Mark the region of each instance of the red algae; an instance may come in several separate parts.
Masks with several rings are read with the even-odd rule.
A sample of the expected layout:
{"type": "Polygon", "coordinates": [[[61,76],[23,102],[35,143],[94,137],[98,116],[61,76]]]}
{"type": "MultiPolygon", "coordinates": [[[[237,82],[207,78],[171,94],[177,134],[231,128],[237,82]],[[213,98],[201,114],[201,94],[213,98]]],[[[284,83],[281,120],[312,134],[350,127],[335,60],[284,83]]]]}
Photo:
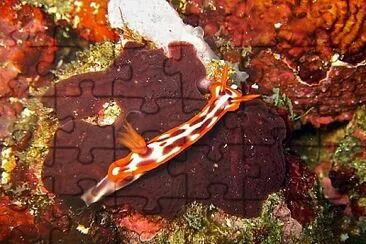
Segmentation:
{"type": "Polygon", "coordinates": [[[20,97],[25,92],[17,89],[24,87],[24,85],[18,84],[31,78],[31,82],[26,82],[26,85],[38,86],[45,85],[40,82],[49,74],[49,70],[53,67],[53,63],[57,49],[56,42],[53,36],[54,27],[49,17],[44,14],[41,9],[28,5],[21,5],[19,1],[3,1],[0,6],[0,12],[2,15],[0,29],[3,34],[2,41],[5,45],[1,46],[1,62],[7,62],[4,72],[9,75],[5,77],[5,84],[2,85],[2,89],[8,88],[8,92],[2,92],[0,96],[16,96],[20,97]],[[14,85],[10,83],[13,79],[17,80],[14,85]]]}
{"type": "Polygon", "coordinates": [[[294,155],[287,155],[286,158],[288,169],[288,181],[287,185],[285,189],[285,194],[286,202],[288,207],[291,211],[291,216],[302,224],[302,225],[311,223],[316,217],[316,207],[309,192],[313,189],[315,182],[315,174],[310,171],[302,160],[298,156],[294,155]]]}
{"type": "Polygon", "coordinates": [[[149,241],[154,238],[159,231],[166,225],[166,220],[162,219],[147,217],[133,210],[128,207],[124,206],[112,211],[112,215],[113,215],[115,220],[120,227],[134,232],[138,234],[141,241],[149,241]]]}

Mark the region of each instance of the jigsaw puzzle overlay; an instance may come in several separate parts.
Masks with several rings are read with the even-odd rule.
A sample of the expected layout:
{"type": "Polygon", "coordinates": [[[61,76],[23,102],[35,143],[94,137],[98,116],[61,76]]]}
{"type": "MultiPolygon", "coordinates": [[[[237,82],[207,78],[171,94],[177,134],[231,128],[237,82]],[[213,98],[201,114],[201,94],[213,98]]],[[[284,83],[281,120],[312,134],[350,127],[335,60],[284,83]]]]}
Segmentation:
{"type": "MultiPolygon", "coordinates": [[[[90,124],[82,119],[98,114],[104,103],[113,100],[120,106],[126,118],[146,140],[150,139],[188,120],[205,105],[206,101],[197,88],[196,83],[205,76],[205,69],[196,56],[192,46],[182,43],[175,43],[170,46],[171,58],[167,58],[161,50],[149,50],[135,43],[129,43],[113,65],[104,72],[92,73],[74,76],[59,83],[47,93],[43,100],[46,106],[53,107],[61,124],[51,144],[51,150],[47,158],[43,172],[43,178],[48,190],[62,196],[72,196],[77,197],[105,176],[110,163],[124,156],[128,150],[117,143],[119,129],[118,122],[110,126],[101,126],[90,124]]],[[[186,203],[194,201],[214,204],[230,213],[248,217],[258,215],[260,208],[260,201],[266,199],[268,194],[279,190],[284,183],[285,169],[282,145],[286,131],[285,125],[281,117],[257,100],[244,105],[242,110],[228,115],[204,138],[167,164],[145,175],[140,179],[106,199],[105,203],[110,206],[128,204],[145,213],[173,217],[186,203]]]]}
{"type": "MultiPolygon", "coordinates": [[[[95,241],[110,243],[122,242],[120,233],[111,228],[113,209],[127,205],[146,215],[155,214],[170,218],[176,215],[186,204],[195,201],[207,204],[213,204],[231,214],[247,217],[258,216],[262,201],[270,193],[283,189],[289,179],[294,192],[289,193],[291,215],[302,223],[308,223],[316,217],[313,212],[306,212],[315,206],[307,193],[313,187],[315,175],[304,166],[300,166],[298,155],[287,157],[285,162],[282,143],[286,136],[286,125],[281,117],[261,101],[253,101],[242,105],[241,109],[233,113],[229,113],[202,139],[165,165],[145,175],[137,181],[89,208],[79,199],[83,192],[104,177],[111,162],[127,154],[128,150],[117,142],[120,127],[118,121],[114,125],[98,126],[83,120],[98,113],[106,102],[115,101],[123,110],[123,115],[134,127],[147,140],[191,118],[208,102],[198,90],[196,84],[205,74],[205,70],[189,45],[181,43],[172,44],[170,48],[172,55],[169,59],[161,50],[148,50],[139,44],[130,42],[107,71],[74,76],[57,84],[41,98],[44,105],[54,108],[56,116],[60,122],[60,126],[50,144],[50,151],[43,167],[42,179],[48,191],[56,194],[56,204],[43,215],[36,229],[28,208],[8,205],[9,199],[0,199],[0,221],[0,235],[6,235],[5,242],[21,243],[26,241],[51,243],[64,242],[72,243],[80,234],[75,223],[87,224],[97,221],[100,235],[91,232],[95,241]],[[2,223],[11,223],[15,228],[6,236],[9,226],[2,223]],[[82,208],[86,213],[73,219],[82,208]],[[108,210],[102,209],[101,204],[105,204],[108,210]],[[289,165],[289,160],[299,164],[289,165]],[[93,214],[93,220],[85,217],[93,214]]],[[[0,67],[0,138],[8,135],[4,131],[23,109],[20,103],[9,102],[10,98],[31,97],[28,92],[29,86],[38,87],[49,81],[50,71],[58,61],[55,56],[56,49],[82,49],[73,43],[70,47],[55,42],[57,29],[49,26],[45,34],[38,27],[30,31],[35,24],[24,25],[24,34],[19,33],[17,28],[0,19],[1,38],[7,45],[0,47],[1,63],[11,60],[16,62],[22,54],[24,62],[16,66],[19,70],[11,68],[11,62],[0,67]]],[[[365,97],[363,78],[366,66],[348,67],[337,67],[341,72],[333,74],[323,88],[316,86],[290,90],[300,99],[309,93],[326,97],[314,101],[312,97],[300,100],[304,112],[313,103],[315,112],[327,115],[333,111],[318,105],[326,104],[337,109],[353,110],[365,97]]],[[[288,80],[298,82],[291,76],[286,76],[274,70],[286,67],[281,60],[271,61],[275,56],[263,50],[250,65],[252,84],[263,83],[267,93],[271,95],[274,76],[285,87],[288,80]]],[[[325,150],[334,151],[337,146],[319,131],[306,128],[300,132],[313,137],[308,142],[292,140],[291,147],[313,151],[317,163],[321,161],[325,150]]],[[[27,12],[34,15],[35,20],[40,18],[38,11],[26,6],[18,16],[23,16],[24,21],[29,21],[27,12]]],[[[23,151],[33,134],[26,134],[25,139],[15,146],[23,151]]],[[[28,175],[14,173],[14,181],[23,181],[28,175]]],[[[365,151],[363,143],[359,150],[365,151]]],[[[251,45],[262,50],[262,46],[251,45]]],[[[0,140],[0,149],[4,146],[0,140]]]]}

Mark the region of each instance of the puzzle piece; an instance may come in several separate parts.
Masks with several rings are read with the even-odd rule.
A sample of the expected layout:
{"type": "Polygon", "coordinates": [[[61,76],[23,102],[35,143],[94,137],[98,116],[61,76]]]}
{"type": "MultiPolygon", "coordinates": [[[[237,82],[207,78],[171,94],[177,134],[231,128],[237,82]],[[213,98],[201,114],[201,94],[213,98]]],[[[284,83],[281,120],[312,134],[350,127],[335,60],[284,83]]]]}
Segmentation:
{"type": "MultiPolygon", "coordinates": [[[[75,209],[65,209],[61,212],[56,211],[40,225],[18,225],[11,223],[12,233],[6,241],[17,243],[26,242],[57,242],[71,243],[81,240],[88,243],[98,242],[123,242],[115,227],[106,223],[104,214],[113,214],[112,209],[127,204],[146,214],[157,214],[168,217],[175,215],[183,206],[192,201],[213,204],[231,213],[248,217],[257,217],[261,207],[260,203],[268,194],[281,188],[285,173],[281,144],[284,137],[284,127],[278,116],[260,105],[251,103],[234,113],[228,113],[208,135],[165,165],[147,174],[135,183],[108,197],[103,201],[109,210],[95,210],[92,206],[87,209],[95,212],[100,237],[91,230],[88,235],[81,234],[76,228],[80,220],[87,227],[91,220],[79,215],[75,217],[75,209]]],[[[189,119],[204,106],[207,101],[200,93],[195,83],[203,77],[202,64],[193,58],[194,52],[188,45],[171,44],[169,58],[160,51],[152,52],[139,45],[126,46],[124,53],[107,71],[82,75],[73,77],[55,86],[43,99],[44,103],[54,108],[61,125],[51,145],[49,154],[43,169],[43,181],[48,190],[57,194],[57,199],[62,199],[66,206],[75,206],[75,202],[81,202],[79,196],[104,176],[110,162],[126,155],[129,151],[117,142],[119,127],[115,125],[102,127],[89,124],[80,119],[97,114],[106,102],[113,100],[121,107],[126,109],[126,119],[148,140],[189,119]],[[159,85],[154,81],[162,81],[159,85]]],[[[319,88],[309,87],[301,89],[294,85],[298,81],[287,73],[278,75],[265,59],[259,56],[264,63],[264,69],[252,66],[254,81],[269,80],[273,86],[275,79],[286,82],[286,89],[296,91],[292,98],[300,109],[305,111],[311,102],[314,106],[313,112],[327,115],[333,111],[326,106],[334,105],[335,112],[353,111],[356,105],[366,99],[362,79],[365,67],[338,67],[336,74],[319,88]],[[331,94],[323,100],[315,97],[324,94],[331,94]]],[[[10,107],[8,97],[28,97],[29,77],[23,74],[30,74],[45,78],[49,75],[47,67],[56,62],[51,51],[54,42],[40,41],[45,36],[37,31],[34,36],[14,30],[2,34],[10,49],[8,53],[0,46],[0,63],[18,55],[19,42],[25,43],[20,47],[28,50],[21,74],[16,76],[17,69],[8,64],[1,66],[0,83],[0,130],[7,128],[10,120],[23,108],[10,107]]],[[[321,149],[328,148],[333,150],[336,145],[328,143],[318,136],[309,144],[299,143],[296,147],[317,149],[317,163],[322,159],[321,149]]],[[[292,214],[312,207],[304,195],[295,195],[290,198],[293,205],[292,214]]],[[[273,46],[254,45],[252,53],[254,59],[265,47],[274,47],[279,43],[273,42],[273,46]]],[[[0,213],[0,222],[10,222],[12,215],[0,213]]],[[[297,176],[306,182],[308,175],[302,173],[297,176]]],[[[96,24],[100,16],[92,15],[96,24]]],[[[16,209],[20,214],[27,209],[16,209]]],[[[269,96],[273,89],[269,85],[269,96]]],[[[308,218],[313,216],[300,213],[308,218]]]]}
{"type": "MultiPolygon", "coordinates": [[[[107,71],[74,76],[55,85],[55,108],[57,117],[64,120],[53,141],[53,147],[45,164],[44,175],[47,188],[59,195],[79,195],[106,174],[109,164],[127,153],[126,149],[117,143],[118,130],[115,126],[99,127],[79,120],[97,113],[101,105],[107,100],[114,100],[121,106],[128,121],[148,140],[186,121],[205,105],[205,100],[197,88],[197,82],[204,77],[204,69],[190,45],[177,43],[170,46],[170,58],[166,58],[160,50],[148,50],[138,45],[130,44],[107,71]]],[[[255,104],[226,117],[207,135],[181,155],[155,170],[146,174],[142,178],[107,198],[105,202],[108,206],[131,205],[136,209],[147,214],[158,214],[169,217],[174,215],[189,201],[209,201],[231,213],[242,215],[246,214],[245,200],[257,202],[251,208],[256,208],[254,215],[260,211],[260,202],[271,192],[277,191],[282,185],[284,177],[284,164],[281,147],[284,136],[285,127],[281,118],[262,104],[255,104]],[[244,189],[244,184],[252,184],[248,189],[244,189]],[[254,178],[268,177],[255,182],[254,178]]]]}
{"type": "Polygon", "coordinates": [[[243,109],[233,113],[232,117],[224,119],[217,124],[214,128],[195,145],[188,149],[186,162],[180,163],[181,167],[171,170],[172,175],[185,174],[187,179],[188,200],[210,202],[230,213],[248,216],[254,216],[260,212],[260,201],[265,199],[269,193],[279,190],[283,185],[285,177],[285,168],[284,157],[281,150],[282,142],[285,137],[285,125],[279,116],[259,102],[249,102],[243,105],[243,109]],[[246,201],[252,201],[251,207],[251,211],[245,208],[246,201]],[[216,198],[212,199],[213,194],[216,198]]]}
{"type": "MultiPolygon", "coordinates": [[[[56,85],[43,99],[45,104],[55,108],[57,118],[62,119],[62,125],[58,130],[51,145],[51,150],[46,161],[43,174],[46,187],[59,195],[79,195],[106,174],[109,164],[127,153],[125,148],[117,142],[119,128],[114,125],[102,127],[90,124],[80,119],[97,113],[105,101],[114,99],[123,110],[123,116],[148,140],[168,129],[174,127],[193,116],[193,113],[189,114],[181,112],[183,100],[181,90],[180,76],[172,74],[167,76],[164,71],[164,66],[167,59],[161,50],[148,50],[138,45],[128,44],[120,57],[107,71],[83,75],[75,76],[56,85]],[[93,167],[93,174],[89,169],[93,167]],[[130,67],[136,67],[133,71],[130,67]]],[[[158,213],[162,212],[157,203],[160,197],[185,197],[185,177],[172,177],[163,166],[158,175],[164,185],[156,188],[164,191],[148,195],[156,185],[146,186],[130,190],[128,188],[113,200],[113,196],[105,203],[114,205],[131,202],[139,209],[153,213],[158,213]],[[167,182],[171,182],[176,188],[167,195],[163,189],[167,182]]],[[[197,63],[193,62],[187,66],[192,70],[197,63]]],[[[195,85],[195,79],[190,82],[195,85]]],[[[185,44],[185,48],[191,48],[185,44]]],[[[143,179],[140,184],[144,185],[143,179]]]]}
{"type": "Polygon", "coordinates": [[[163,216],[170,217],[177,213],[186,202],[186,178],[184,175],[172,176],[168,170],[169,164],[173,164],[177,163],[173,160],[166,165],[163,165],[153,171],[146,174],[134,184],[132,184],[116,192],[116,206],[119,206],[123,204],[128,204],[134,208],[141,211],[146,214],[158,214],[163,216]],[[138,198],[142,196],[147,200],[143,205],[138,203],[137,201],[132,201],[131,197],[138,198]],[[168,198],[172,200],[167,204],[162,204],[158,201],[163,198],[168,198]]]}
{"type": "MultiPolygon", "coordinates": [[[[183,111],[187,113],[197,112],[201,109],[204,102],[201,92],[197,89],[199,81],[206,77],[203,75],[206,73],[205,68],[202,64],[198,59],[192,59],[191,57],[196,55],[196,50],[186,47],[180,43],[173,43],[169,45],[171,58],[167,60],[164,67],[164,71],[169,75],[179,75],[181,78],[182,87],[183,107],[183,111]],[[192,80],[196,81],[196,84],[188,85],[184,85],[192,83],[192,80]]],[[[187,44],[188,47],[191,44],[187,44]]]]}
{"type": "Polygon", "coordinates": [[[149,113],[156,113],[158,107],[156,103],[156,99],[163,98],[176,98],[181,97],[181,85],[178,75],[167,77],[164,72],[164,63],[167,58],[161,50],[150,50],[135,44],[131,43],[126,45],[126,47],[123,52],[115,62],[106,71],[90,73],[74,76],[55,85],[55,89],[50,89],[43,100],[46,106],[54,108],[58,119],[64,119],[68,117],[75,118],[81,118],[94,115],[99,111],[104,103],[110,100],[114,100],[118,102],[126,98],[131,99],[131,98],[142,99],[143,103],[138,111],[149,113]]]}
{"type": "Polygon", "coordinates": [[[27,206],[19,206],[12,203],[5,197],[0,200],[0,233],[1,243],[40,243],[38,242],[54,243],[55,238],[52,238],[52,233],[56,231],[63,233],[70,231],[70,217],[60,207],[59,202],[45,208],[40,214],[40,219],[35,220],[27,206]]]}

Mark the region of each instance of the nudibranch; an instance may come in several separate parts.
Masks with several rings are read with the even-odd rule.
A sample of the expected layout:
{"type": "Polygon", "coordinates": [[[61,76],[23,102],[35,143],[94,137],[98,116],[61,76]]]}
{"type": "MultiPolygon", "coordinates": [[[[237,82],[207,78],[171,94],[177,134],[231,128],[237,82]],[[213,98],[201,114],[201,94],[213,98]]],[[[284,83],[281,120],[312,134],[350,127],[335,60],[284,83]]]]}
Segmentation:
{"type": "Polygon", "coordinates": [[[196,142],[209,131],[213,128],[213,127],[226,112],[238,110],[241,102],[253,100],[260,95],[243,95],[237,90],[227,85],[229,67],[225,65],[220,82],[215,82],[210,86],[211,96],[207,104],[201,111],[188,121],[176,127],[171,129],[147,142],[138,134],[128,122],[124,122],[123,131],[120,137],[120,143],[129,148],[131,152],[127,156],[112,163],[109,167],[108,174],[95,186],[82,195],[82,199],[88,205],[99,200],[104,196],[108,195],[119,189],[128,185],[138,179],[147,172],[152,170],[167,162],[174,157],[196,142]]]}

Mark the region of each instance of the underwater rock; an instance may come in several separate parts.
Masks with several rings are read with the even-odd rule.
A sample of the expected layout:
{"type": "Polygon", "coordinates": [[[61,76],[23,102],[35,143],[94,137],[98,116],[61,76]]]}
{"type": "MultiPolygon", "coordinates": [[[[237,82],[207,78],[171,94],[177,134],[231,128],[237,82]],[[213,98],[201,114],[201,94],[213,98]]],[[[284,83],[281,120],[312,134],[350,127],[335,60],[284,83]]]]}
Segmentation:
{"type": "Polygon", "coordinates": [[[272,95],[272,88],[278,88],[292,100],[294,109],[299,114],[305,114],[310,108],[315,107],[303,118],[303,122],[310,122],[317,127],[323,124],[329,124],[334,121],[349,121],[357,106],[366,102],[366,92],[363,80],[365,76],[366,42],[366,23],[364,19],[366,12],[365,5],[363,0],[349,2],[340,0],[336,1],[325,0],[317,1],[292,1],[288,0],[280,1],[200,1],[192,0],[188,1],[171,1],[182,14],[186,23],[204,28],[205,37],[217,52],[225,58],[237,62],[241,62],[244,70],[251,73],[249,80],[260,87],[259,93],[272,95]]]}
{"type": "Polygon", "coordinates": [[[366,105],[359,107],[355,113],[351,121],[347,126],[345,135],[341,140],[332,158],[330,171],[329,172],[329,177],[332,185],[338,193],[346,195],[349,199],[349,205],[351,214],[358,218],[366,215],[366,209],[365,201],[366,193],[365,189],[366,175],[366,129],[365,125],[366,117],[366,105]]]}
{"type": "Polygon", "coordinates": [[[9,126],[16,120],[18,115],[21,111],[23,107],[20,103],[12,104],[11,105],[9,101],[0,101],[0,141],[5,138],[9,135],[9,126]]]}
{"type": "Polygon", "coordinates": [[[327,79],[320,81],[319,84],[310,86],[299,81],[293,71],[288,65],[277,59],[273,53],[269,51],[261,51],[251,61],[249,66],[250,72],[250,76],[248,80],[250,84],[257,84],[258,89],[249,89],[253,92],[258,92],[269,95],[273,95],[273,88],[280,88],[280,92],[287,95],[292,102],[294,113],[300,115],[307,114],[301,118],[303,122],[310,122],[317,127],[329,124],[334,121],[346,121],[351,119],[354,112],[358,106],[366,102],[366,86],[363,79],[366,75],[366,66],[351,67],[347,66],[335,66],[330,69],[327,75],[327,79]]]}
{"type": "Polygon", "coordinates": [[[334,166],[329,172],[329,175],[328,175],[332,183],[332,186],[337,189],[339,193],[343,194],[348,192],[355,187],[359,180],[357,176],[356,169],[352,168],[342,165],[336,165],[338,166],[334,166]]]}
{"type": "MultiPolygon", "coordinates": [[[[78,196],[106,175],[109,164],[127,153],[127,149],[117,143],[119,128],[118,124],[101,126],[88,122],[86,118],[98,114],[104,103],[113,100],[121,107],[120,119],[125,117],[146,140],[150,139],[186,121],[204,106],[207,100],[201,95],[197,87],[197,82],[205,76],[205,69],[192,46],[186,43],[176,43],[170,45],[171,58],[165,56],[163,50],[149,50],[140,45],[129,43],[114,63],[106,71],[81,74],[59,82],[43,98],[44,104],[54,108],[57,116],[61,121],[61,126],[56,133],[43,169],[43,182],[48,190],[60,196],[78,196]]],[[[261,203],[270,193],[278,191],[283,186],[285,178],[285,167],[282,143],[286,135],[286,126],[284,121],[275,111],[259,101],[245,103],[239,111],[227,115],[206,136],[168,163],[148,173],[135,182],[105,199],[104,203],[111,207],[127,204],[145,214],[157,214],[167,217],[171,217],[177,214],[185,204],[195,201],[216,205],[229,213],[249,217],[256,216],[260,213],[261,203]]]]}
{"type": "Polygon", "coordinates": [[[318,180],[322,188],[323,194],[326,199],[334,205],[341,205],[345,206],[349,204],[349,196],[343,192],[339,191],[333,186],[332,181],[330,178],[330,162],[326,161],[322,161],[324,162],[319,163],[316,168],[315,171],[317,175],[318,180]]]}
{"type": "Polygon", "coordinates": [[[291,217],[291,213],[290,209],[285,205],[287,204],[281,204],[276,206],[273,212],[273,215],[283,222],[283,228],[282,226],[283,235],[283,239],[285,243],[294,243],[294,240],[299,240],[299,238],[303,229],[301,224],[295,219],[291,217]]]}

